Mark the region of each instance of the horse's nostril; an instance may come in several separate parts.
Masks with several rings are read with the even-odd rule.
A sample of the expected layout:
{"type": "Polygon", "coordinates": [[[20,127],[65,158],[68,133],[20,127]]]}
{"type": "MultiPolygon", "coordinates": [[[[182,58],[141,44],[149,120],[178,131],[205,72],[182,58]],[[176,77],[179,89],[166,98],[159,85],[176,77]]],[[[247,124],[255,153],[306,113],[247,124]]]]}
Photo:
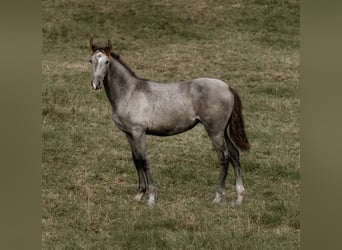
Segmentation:
{"type": "Polygon", "coordinates": [[[94,81],[91,81],[90,84],[92,89],[94,90],[98,89],[98,85],[96,85],[94,81]]]}

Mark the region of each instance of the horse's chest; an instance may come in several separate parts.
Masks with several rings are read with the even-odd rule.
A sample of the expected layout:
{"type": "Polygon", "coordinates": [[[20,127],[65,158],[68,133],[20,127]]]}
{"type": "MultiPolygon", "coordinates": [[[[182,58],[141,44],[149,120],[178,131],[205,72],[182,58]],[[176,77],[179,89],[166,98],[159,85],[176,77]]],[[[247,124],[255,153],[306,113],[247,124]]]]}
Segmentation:
{"type": "Polygon", "coordinates": [[[127,125],[123,118],[124,117],[122,117],[118,115],[113,113],[112,115],[112,119],[115,124],[120,130],[127,131],[127,125]]]}
{"type": "Polygon", "coordinates": [[[116,126],[121,130],[125,132],[131,132],[133,127],[137,126],[135,125],[143,126],[144,122],[139,120],[136,115],[129,114],[128,112],[124,112],[124,113],[119,112],[117,113],[113,113],[112,115],[112,119],[116,126]]]}

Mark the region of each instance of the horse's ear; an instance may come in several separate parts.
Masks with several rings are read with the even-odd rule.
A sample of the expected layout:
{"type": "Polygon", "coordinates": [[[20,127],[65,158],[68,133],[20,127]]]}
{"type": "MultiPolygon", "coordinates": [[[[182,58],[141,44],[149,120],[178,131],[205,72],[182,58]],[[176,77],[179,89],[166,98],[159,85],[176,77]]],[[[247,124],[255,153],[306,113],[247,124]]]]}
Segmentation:
{"type": "Polygon", "coordinates": [[[112,44],[110,40],[108,38],[108,42],[107,45],[106,50],[108,54],[111,52],[112,48],[112,44]]]}
{"type": "Polygon", "coordinates": [[[93,42],[94,38],[92,36],[89,43],[90,50],[93,52],[95,52],[96,48],[96,46],[93,42]]]}

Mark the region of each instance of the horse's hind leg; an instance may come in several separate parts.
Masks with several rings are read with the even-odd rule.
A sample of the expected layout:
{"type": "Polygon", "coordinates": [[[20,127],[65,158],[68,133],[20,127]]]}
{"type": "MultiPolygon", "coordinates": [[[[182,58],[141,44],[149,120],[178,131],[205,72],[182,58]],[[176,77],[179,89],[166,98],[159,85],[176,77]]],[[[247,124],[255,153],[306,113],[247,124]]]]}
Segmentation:
{"type": "Polygon", "coordinates": [[[225,183],[227,175],[229,161],[228,160],[228,150],[226,142],[225,144],[224,136],[223,131],[222,133],[218,133],[214,135],[210,133],[208,133],[209,136],[216,151],[220,164],[221,169],[220,170],[218,188],[216,195],[213,201],[215,203],[219,203],[222,199],[225,193],[225,183]]]}
{"type": "Polygon", "coordinates": [[[225,136],[225,137],[229,151],[229,160],[233,166],[234,170],[236,184],[237,198],[236,202],[234,203],[238,205],[242,203],[244,192],[245,194],[245,189],[243,185],[243,181],[242,178],[240,161],[239,152],[237,148],[235,146],[231,141],[227,135],[226,133],[225,136]]]}

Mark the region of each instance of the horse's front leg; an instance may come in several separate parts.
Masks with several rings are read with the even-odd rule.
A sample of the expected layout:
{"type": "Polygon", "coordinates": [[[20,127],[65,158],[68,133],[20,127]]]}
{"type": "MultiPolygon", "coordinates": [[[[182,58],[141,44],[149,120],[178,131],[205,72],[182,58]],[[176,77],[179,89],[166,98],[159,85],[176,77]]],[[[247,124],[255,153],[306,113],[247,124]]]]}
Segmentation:
{"type": "Polygon", "coordinates": [[[130,134],[127,134],[127,138],[131,147],[132,154],[135,165],[138,173],[139,183],[139,188],[138,193],[135,198],[140,201],[142,197],[146,190],[146,181],[148,186],[149,196],[148,204],[152,207],[155,203],[155,189],[150,169],[149,162],[146,149],[146,136],[144,132],[138,131],[134,131],[130,134]]]}
{"type": "Polygon", "coordinates": [[[138,191],[135,197],[135,200],[140,201],[145,193],[146,193],[146,183],[145,174],[136,154],[135,145],[135,143],[131,134],[126,134],[127,139],[131,148],[132,156],[137,172],[138,178],[138,191]]]}
{"type": "Polygon", "coordinates": [[[145,175],[143,170],[139,163],[136,161],[134,155],[133,157],[135,166],[137,171],[138,177],[138,191],[135,197],[135,200],[140,201],[142,201],[141,200],[143,196],[146,192],[146,184],[145,175]]]}

